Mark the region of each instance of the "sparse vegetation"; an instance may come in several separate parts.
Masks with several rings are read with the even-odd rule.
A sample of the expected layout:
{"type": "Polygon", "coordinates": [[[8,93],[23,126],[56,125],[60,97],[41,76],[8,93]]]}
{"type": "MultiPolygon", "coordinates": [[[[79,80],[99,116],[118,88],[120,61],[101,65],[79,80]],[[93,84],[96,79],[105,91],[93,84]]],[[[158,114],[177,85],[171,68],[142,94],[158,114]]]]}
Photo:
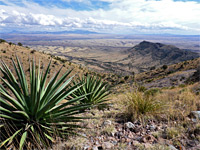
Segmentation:
{"type": "Polygon", "coordinates": [[[129,120],[135,121],[134,120],[139,118],[139,119],[147,117],[156,115],[160,113],[162,108],[164,104],[162,102],[155,99],[151,97],[147,96],[140,92],[132,92],[134,93],[130,93],[126,94],[124,101],[125,113],[128,116],[129,120]]]}

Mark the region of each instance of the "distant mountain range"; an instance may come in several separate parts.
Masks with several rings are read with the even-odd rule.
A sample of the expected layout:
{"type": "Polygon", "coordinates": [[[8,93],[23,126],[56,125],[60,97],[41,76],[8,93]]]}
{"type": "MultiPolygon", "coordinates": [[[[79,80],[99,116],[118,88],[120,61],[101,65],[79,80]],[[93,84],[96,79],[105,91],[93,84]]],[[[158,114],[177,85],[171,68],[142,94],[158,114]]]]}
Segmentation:
{"type": "Polygon", "coordinates": [[[99,34],[99,33],[91,31],[85,30],[79,30],[65,31],[22,31],[12,30],[14,31],[7,32],[5,33],[14,34],[99,34]]]}

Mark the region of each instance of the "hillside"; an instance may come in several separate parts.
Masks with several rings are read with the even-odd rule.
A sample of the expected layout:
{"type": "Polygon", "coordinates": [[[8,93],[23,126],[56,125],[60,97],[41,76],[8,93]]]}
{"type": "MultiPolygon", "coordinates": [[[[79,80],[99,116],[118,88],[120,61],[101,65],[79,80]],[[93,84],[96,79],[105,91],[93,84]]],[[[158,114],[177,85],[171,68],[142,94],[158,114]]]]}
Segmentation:
{"type": "MultiPolygon", "coordinates": [[[[10,42],[11,43],[5,42],[0,42],[0,59],[4,61],[11,68],[12,64],[11,58],[15,58],[15,55],[17,55],[22,63],[25,70],[28,76],[29,72],[28,70],[29,66],[29,59],[33,58],[37,61],[37,65],[40,59],[41,63],[41,68],[46,68],[50,60],[52,60],[51,66],[51,70],[49,74],[50,78],[54,73],[58,71],[58,69],[62,67],[61,73],[60,75],[65,74],[63,73],[70,69],[73,69],[70,76],[74,75],[78,76],[86,75],[87,73],[101,77],[104,81],[108,82],[111,86],[121,83],[122,80],[123,82],[123,77],[117,75],[112,73],[106,73],[102,72],[100,73],[90,69],[81,64],[76,64],[72,62],[67,60],[65,57],[59,56],[60,57],[50,54],[46,54],[32,49],[26,46],[27,47],[17,45],[10,42]]],[[[129,78],[133,80],[133,76],[129,76],[131,77],[129,78]]]]}
{"type": "Polygon", "coordinates": [[[192,52],[180,49],[176,47],[171,45],[167,45],[159,43],[154,43],[146,41],[144,41],[140,43],[132,48],[128,49],[129,50],[124,51],[124,53],[128,53],[128,57],[125,58],[119,61],[121,63],[125,64],[129,64],[129,67],[130,69],[135,68],[136,70],[136,72],[141,72],[148,71],[150,68],[155,67],[159,67],[163,65],[168,65],[173,64],[184,61],[193,59],[199,57],[199,54],[192,52]]]}
{"type": "Polygon", "coordinates": [[[200,62],[200,58],[196,58],[196,59],[185,61],[167,66],[168,65],[163,65],[162,67],[146,72],[141,73],[136,75],[135,78],[135,79],[137,82],[145,84],[148,87],[165,87],[176,86],[181,84],[185,84],[193,82],[198,82],[200,81],[199,78],[200,74],[199,73],[200,62]]]}
{"type": "Polygon", "coordinates": [[[0,54],[1,60],[3,60],[9,67],[13,65],[12,64],[11,58],[15,58],[15,55],[17,55],[20,59],[27,74],[28,76],[29,60],[30,59],[35,58],[37,65],[40,59],[41,63],[41,68],[46,68],[50,60],[52,60],[51,66],[51,70],[49,76],[51,76],[56,72],[57,72],[59,68],[63,67],[61,73],[61,75],[69,69],[73,69],[71,76],[75,74],[81,74],[79,75],[86,73],[88,70],[85,68],[83,68],[80,66],[73,64],[72,63],[65,60],[64,59],[49,55],[41,53],[27,47],[19,46],[11,43],[4,42],[0,43],[0,54]]]}

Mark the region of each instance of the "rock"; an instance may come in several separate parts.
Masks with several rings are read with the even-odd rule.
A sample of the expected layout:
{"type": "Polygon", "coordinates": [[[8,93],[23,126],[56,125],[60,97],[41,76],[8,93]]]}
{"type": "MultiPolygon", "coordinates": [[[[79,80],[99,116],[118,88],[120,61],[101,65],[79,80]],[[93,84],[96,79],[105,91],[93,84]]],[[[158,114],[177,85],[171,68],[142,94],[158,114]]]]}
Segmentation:
{"type": "Polygon", "coordinates": [[[104,121],[103,124],[104,126],[111,125],[112,125],[112,121],[108,120],[104,121]]]}
{"type": "Polygon", "coordinates": [[[93,146],[92,149],[93,150],[98,150],[98,147],[97,146],[93,146]]]}
{"type": "Polygon", "coordinates": [[[112,144],[117,145],[118,144],[117,140],[115,140],[111,141],[112,144]]]}
{"type": "Polygon", "coordinates": [[[133,137],[134,139],[134,136],[131,131],[130,133],[129,131],[128,138],[132,139],[133,137]]]}
{"type": "Polygon", "coordinates": [[[133,143],[131,144],[135,146],[140,144],[138,141],[134,140],[131,142],[133,143]]]}
{"type": "Polygon", "coordinates": [[[141,141],[145,143],[152,143],[157,142],[157,140],[154,136],[150,135],[146,135],[142,137],[141,141]]]}
{"type": "Polygon", "coordinates": [[[190,150],[200,150],[200,144],[196,146],[189,149],[190,150]]]}
{"type": "Polygon", "coordinates": [[[198,122],[196,121],[200,120],[200,111],[191,111],[191,114],[190,112],[189,116],[192,120],[194,122],[198,122]]]}
{"type": "Polygon", "coordinates": [[[152,148],[152,144],[146,143],[144,145],[145,149],[149,149],[152,148]]]}
{"type": "Polygon", "coordinates": [[[124,124],[126,128],[131,129],[135,128],[135,126],[132,122],[128,122],[124,124]]]}
{"type": "Polygon", "coordinates": [[[187,143],[188,146],[193,147],[197,146],[199,143],[197,140],[188,140],[187,143]]]}
{"type": "Polygon", "coordinates": [[[149,127],[150,131],[155,131],[156,127],[155,125],[150,125],[149,127]]]}
{"type": "Polygon", "coordinates": [[[125,144],[126,140],[125,138],[121,138],[120,140],[123,144],[124,142],[125,144]]]}
{"type": "Polygon", "coordinates": [[[131,139],[130,138],[126,138],[126,142],[129,143],[131,143],[131,139]]]}
{"type": "Polygon", "coordinates": [[[172,145],[170,145],[168,146],[170,150],[179,150],[177,149],[172,145]]]}
{"type": "Polygon", "coordinates": [[[102,144],[102,148],[108,150],[106,149],[110,149],[114,147],[115,146],[111,143],[109,142],[105,142],[102,144]]]}
{"type": "Polygon", "coordinates": [[[85,150],[89,150],[90,149],[90,145],[86,145],[82,148],[85,150]]]}
{"type": "Polygon", "coordinates": [[[83,133],[80,133],[80,135],[86,138],[87,138],[87,135],[83,133]]]}

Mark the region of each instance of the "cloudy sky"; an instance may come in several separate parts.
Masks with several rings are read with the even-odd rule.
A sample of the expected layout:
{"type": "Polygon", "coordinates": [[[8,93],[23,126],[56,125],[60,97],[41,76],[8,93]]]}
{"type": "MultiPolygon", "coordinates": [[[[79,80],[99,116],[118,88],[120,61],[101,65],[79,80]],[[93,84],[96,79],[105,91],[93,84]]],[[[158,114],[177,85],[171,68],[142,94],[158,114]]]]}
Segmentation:
{"type": "Polygon", "coordinates": [[[200,34],[200,0],[0,0],[0,32],[9,32],[13,30],[22,31],[45,31],[86,30],[104,33],[129,34],[161,34],[165,33],[176,34],[200,34]]]}

